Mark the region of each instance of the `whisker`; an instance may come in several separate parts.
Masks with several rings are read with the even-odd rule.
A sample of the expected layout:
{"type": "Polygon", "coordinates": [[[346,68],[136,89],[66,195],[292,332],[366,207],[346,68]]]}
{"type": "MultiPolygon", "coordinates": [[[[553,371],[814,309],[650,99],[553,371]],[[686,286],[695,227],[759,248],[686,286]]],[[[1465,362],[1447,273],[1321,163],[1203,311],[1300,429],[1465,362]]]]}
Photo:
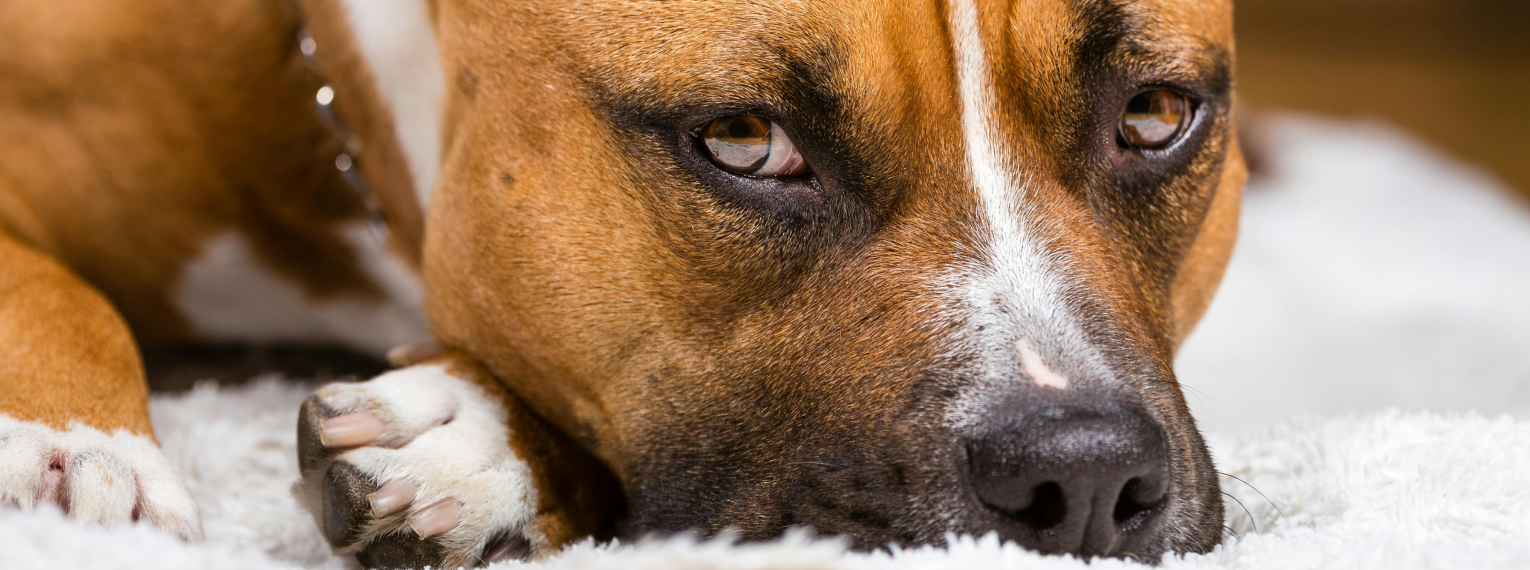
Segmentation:
{"type": "Polygon", "coordinates": [[[1199,395],[1203,398],[1208,402],[1215,403],[1215,400],[1203,391],[1196,388],[1187,384],[1180,382],[1179,385],[1182,389],[1187,389],[1193,391],[1199,395]]]}
{"type": "Polygon", "coordinates": [[[1275,509],[1283,522],[1289,526],[1289,522],[1279,507],[1259,490],[1244,480],[1232,474],[1221,472],[1217,473],[1234,479],[1242,483],[1246,486],[1253,490],[1263,498],[1275,509]]]}
{"type": "Polygon", "coordinates": [[[1241,536],[1239,534],[1232,530],[1230,526],[1224,525],[1222,528],[1224,533],[1232,535],[1236,540],[1241,540],[1241,536]]]}
{"type": "Polygon", "coordinates": [[[1259,532],[1255,518],[1243,503],[1236,497],[1224,491],[1222,494],[1235,501],[1241,507],[1245,510],[1246,515],[1250,518],[1251,523],[1253,526],[1253,530],[1257,533],[1259,532]]]}

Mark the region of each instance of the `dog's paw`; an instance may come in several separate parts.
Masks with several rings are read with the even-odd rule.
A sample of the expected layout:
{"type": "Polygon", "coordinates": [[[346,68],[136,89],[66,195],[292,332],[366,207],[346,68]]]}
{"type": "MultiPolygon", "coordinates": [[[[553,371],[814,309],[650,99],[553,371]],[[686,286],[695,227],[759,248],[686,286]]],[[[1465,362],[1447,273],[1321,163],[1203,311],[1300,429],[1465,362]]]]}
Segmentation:
{"type": "Polygon", "coordinates": [[[300,412],[298,454],[303,477],[299,491],[332,545],[342,552],[353,552],[364,565],[376,568],[473,566],[505,559],[523,559],[547,546],[546,539],[533,523],[538,497],[530,467],[511,450],[507,414],[500,398],[448,373],[444,365],[421,365],[392,372],[363,383],[329,384],[305,401],[300,412]]]}
{"type": "Polygon", "coordinates": [[[179,476],[154,442],[147,437],[123,432],[109,434],[77,424],[66,431],[56,430],[41,424],[17,421],[0,414],[0,505],[29,509],[51,504],[63,509],[72,520],[109,526],[142,521],[189,540],[200,539],[201,531],[197,507],[179,476]]]}

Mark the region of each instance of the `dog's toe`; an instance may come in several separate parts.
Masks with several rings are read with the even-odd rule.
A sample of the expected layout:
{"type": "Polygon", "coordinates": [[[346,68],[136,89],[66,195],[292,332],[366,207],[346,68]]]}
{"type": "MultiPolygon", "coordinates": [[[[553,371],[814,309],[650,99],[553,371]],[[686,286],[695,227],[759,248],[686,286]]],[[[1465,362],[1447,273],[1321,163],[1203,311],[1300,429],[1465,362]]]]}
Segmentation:
{"type": "Polygon", "coordinates": [[[28,509],[50,504],[64,510],[70,518],[79,522],[112,526],[143,521],[187,539],[200,538],[201,530],[196,505],[177,473],[154,442],[146,436],[122,432],[109,434],[87,427],[76,425],[66,430],[56,430],[40,424],[15,421],[0,415],[0,504],[28,509]]]}
{"type": "MultiPolygon", "coordinates": [[[[333,545],[358,544],[374,519],[395,515],[412,505],[415,490],[411,489],[402,497],[385,495],[387,487],[401,485],[395,481],[379,486],[352,464],[337,461],[329,469],[325,477],[323,514],[325,535],[333,545]],[[384,495],[380,506],[379,495],[384,495]]],[[[451,555],[440,543],[424,536],[411,525],[393,526],[391,531],[371,537],[356,554],[358,560],[368,568],[418,568],[441,565],[451,555]]],[[[456,526],[454,513],[451,520],[435,523],[456,526]]]]}
{"type": "Polygon", "coordinates": [[[449,556],[444,547],[435,541],[421,538],[405,530],[378,537],[357,554],[358,561],[368,568],[392,569],[403,568],[422,568],[428,566],[438,566],[449,556]]]}
{"type": "Polygon", "coordinates": [[[354,466],[343,462],[336,462],[328,470],[324,479],[322,516],[325,535],[332,545],[343,546],[357,542],[374,518],[369,499],[379,486],[354,466]]]}
{"type": "Polygon", "coordinates": [[[300,407],[297,429],[297,449],[300,472],[305,475],[325,464],[332,457],[332,452],[323,445],[320,436],[320,430],[325,420],[336,415],[332,410],[325,406],[321,398],[316,394],[306,399],[300,407]]]}
{"type": "Polygon", "coordinates": [[[528,465],[511,450],[505,411],[499,399],[472,384],[449,375],[442,366],[419,366],[387,374],[366,383],[327,385],[302,405],[299,422],[299,459],[304,478],[303,493],[329,541],[340,551],[353,553],[369,568],[392,568],[472,566],[499,559],[525,559],[546,542],[532,523],[537,494],[528,465]]]}

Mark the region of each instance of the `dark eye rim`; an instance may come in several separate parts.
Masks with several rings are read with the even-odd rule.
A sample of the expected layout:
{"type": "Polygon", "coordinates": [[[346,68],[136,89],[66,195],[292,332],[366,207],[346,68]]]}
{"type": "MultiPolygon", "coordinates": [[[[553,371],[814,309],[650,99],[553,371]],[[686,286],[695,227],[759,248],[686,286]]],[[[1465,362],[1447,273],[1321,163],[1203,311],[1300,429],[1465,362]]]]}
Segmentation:
{"type": "Polygon", "coordinates": [[[815,218],[824,214],[827,201],[843,191],[830,174],[825,175],[824,164],[833,169],[833,156],[822,156],[812,145],[806,144],[791,123],[777,118],[782,114],[770,111],[771,104],[763,102],[696,109],[670,121],[649,123],[647,130],[669,153],[684,172],[721,205],[782,220],[815,218]],[[790,136],[807,165],[803,173],[790,176],[758,176],[729,171],[712,160],[699,134],[712,121],[734,115],[755,115],[777,124],[790,136]]]}
{"type": "Polygon", "coordinates": [[[1187,117],[1182,121],[1180,129],[1170,141],[1160,146],[1148,147],[1135,145],[1126,140],[1125,135],[1121,131],[1121,113],[1116,113],[1112,128],[1115,145],[1122,151],[1139,153],[1147,156],[1172,154],[1186,143],[1200,127],[1206,98],[1198,94],[1194,90],[1171,84],[1148,83],[1140,86],[1128,94],[1115,108],[1124,110],[1129,102],[1139,96],[1156,91],[1170,91],[1186,99],[1187,107],[1187,117]]]}

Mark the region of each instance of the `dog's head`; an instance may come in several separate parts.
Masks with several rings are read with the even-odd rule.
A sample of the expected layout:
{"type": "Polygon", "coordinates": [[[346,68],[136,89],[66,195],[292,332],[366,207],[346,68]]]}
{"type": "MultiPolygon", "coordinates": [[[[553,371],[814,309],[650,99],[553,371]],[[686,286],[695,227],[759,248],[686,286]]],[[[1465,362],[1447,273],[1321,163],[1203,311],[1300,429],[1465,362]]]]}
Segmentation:
{"type": "Polygon", "coordinates": [[[535,408],[606,461],[627,488],[630,532],[736,528],[747,538],[768,538],[795,524],[850,537],[858,547],[939,542],[947,532],[999,535],[1045,551],[1138,555],[1207,550],[1219,540],[1222,516],[1216,473],[1171,370],[1173,352],[1201,314],[1229,256],[1244,170],[1231,120],[1233,53],[1227,0],[624,1],[591,3],[436,0],[433,14],[446,85],[444,160],[428,214],[424,262],[431,320],[442,341],[477,357],[535,408]]]}

